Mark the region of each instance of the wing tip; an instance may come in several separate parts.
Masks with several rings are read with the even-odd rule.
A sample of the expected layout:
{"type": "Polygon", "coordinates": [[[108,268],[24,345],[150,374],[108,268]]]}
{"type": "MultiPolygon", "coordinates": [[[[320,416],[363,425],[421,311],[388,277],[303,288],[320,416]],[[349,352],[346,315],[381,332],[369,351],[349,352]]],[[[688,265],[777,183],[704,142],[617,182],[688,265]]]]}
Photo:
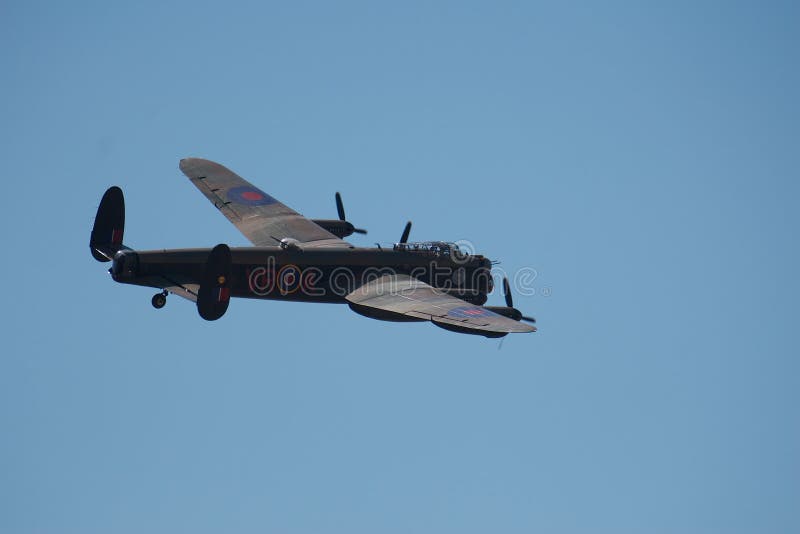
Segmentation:
{"type": "Polygon", "coordinates": [[[186,157],[179,160],[179,169],[186,174],[186,173],[199,166],[205,166],[210,165],[217,166],[221,166],[220,164],[210,160],[202,158],[194,157],[186,157]]]}
{"type": "Polygon", "coordinates": [[[186,172],[192,165],[194,163],[198,161],[198,158],[191,157],[188,157],[180,159],[179,164],[179,169],[184,172],[186,172]]]}

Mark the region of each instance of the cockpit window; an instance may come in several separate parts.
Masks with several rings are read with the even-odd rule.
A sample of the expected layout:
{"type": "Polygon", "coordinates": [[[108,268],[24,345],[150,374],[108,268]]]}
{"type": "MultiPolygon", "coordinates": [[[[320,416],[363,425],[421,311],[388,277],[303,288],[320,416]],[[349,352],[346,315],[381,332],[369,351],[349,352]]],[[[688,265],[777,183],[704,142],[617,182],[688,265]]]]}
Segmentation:
{"type": "Polygon", "coordinates": [[[394,245],[394,250],[401,251],[413,252],[438,256],[445,256],[453,255],[457,257],[462,257],[465,255],[461,250],[457,244],[450,242],[411,242],[409,243],[398,243],[394,245]]]}

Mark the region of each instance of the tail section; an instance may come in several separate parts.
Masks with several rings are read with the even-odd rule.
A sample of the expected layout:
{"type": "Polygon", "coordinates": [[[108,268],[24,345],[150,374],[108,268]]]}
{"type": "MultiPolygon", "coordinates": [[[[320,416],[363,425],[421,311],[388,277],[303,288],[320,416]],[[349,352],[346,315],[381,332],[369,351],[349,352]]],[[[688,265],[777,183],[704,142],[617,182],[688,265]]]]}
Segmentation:
{"type": "Polygon", "coordinates": [[[213,248],[207,259],[203,276],[200,281],[196,303],[200,316],[204,319],[210,321],[216,320],[224,315],[228,307],[230,299],[230,288],[231,252],[228,246],[224,244],[220,244],[213,248]]]}
{"type": "Polygon", "coordinates": [[[97,261],[104,262],[110,261],[119,250],[128,248],[122,244],[124,231],[125,215],[125,209],[123,192],[118,186],[112,186],[104,194],[98,208],[90,238],[90,250],[93,256],[97,261]]]}

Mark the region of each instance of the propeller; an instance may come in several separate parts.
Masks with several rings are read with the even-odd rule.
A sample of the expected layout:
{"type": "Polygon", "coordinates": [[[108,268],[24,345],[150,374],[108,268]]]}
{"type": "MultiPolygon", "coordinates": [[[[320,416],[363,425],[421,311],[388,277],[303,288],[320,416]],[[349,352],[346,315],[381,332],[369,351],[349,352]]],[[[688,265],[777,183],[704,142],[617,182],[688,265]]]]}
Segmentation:
{"type": "Polygon", "coordinates": [[[510,285],[507,277],[503,277],[503,289],[505,300],[507,306],[513,308],[513,298],[510,289],[510,285]]]}
{"type": "MultiPolygon", "coordinates": [[[[335,192],[335,198],[339,219],[344,222],[346,222],[345,212],[340,192],[335,192]]],[[[367,230],[359,228],[353,228],[353,232],[361,234],[367,234],[367,230]]]]}
{"type": "Polygon", "coordinates": [[[398,242],[402,244],[407,243],[409,236],[412,224],[413,223],[409,220],[406,224],[400,240],[401,241],[398,242]]]}
{"type": "Polygon", "coordinates": [[[342,195],[338,192],[335,193],[335,198],[337,209],[338,214],[340,220],[345,221],[346,219],[345,213],[341,196],[342,195]]]}
{"type": "MultiPolygon", "coordinates": [[[[510,285],[507,277],[503,277],[503,290],[507,307],[514,308],[513,303],[513,299],[510,288],[510,285]]],[[[530,317],[522,315],[520,311],[520,316],[518,320],[522,320],[533,323],[537,323],[536,322],[535,318],[530,317]]]]}

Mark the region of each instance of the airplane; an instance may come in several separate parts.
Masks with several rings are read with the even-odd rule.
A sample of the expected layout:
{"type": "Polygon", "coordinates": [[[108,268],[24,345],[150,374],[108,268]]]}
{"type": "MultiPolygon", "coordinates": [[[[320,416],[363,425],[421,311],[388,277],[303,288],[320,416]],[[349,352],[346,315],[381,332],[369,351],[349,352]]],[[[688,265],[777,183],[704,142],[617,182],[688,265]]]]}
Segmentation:
{"type": "Polygon", "coordinates": [[[220,164],[199,157],[180,160],[179,169],[208,199],[255,246],[234,248],[222,243],[212,248],[160,250],[135,250],[123,244],[125,220],[125,204],[122,190],[115,185],[107,189],[98,207],[90,239],[91,254],[98,262],[111,262],[110,275],[117,282],[161,289],[150,301],[156,309],[163,308],[170,293],[195,302],[200,317],[211,322],[224,316],[232,297],[309,302],[346,303],[355,312],[374,319],[401,322],[429,321],[441,328],[455,332],[497,338],[512,333],[536,332],[535,321],[514,307],[508,280],[502,280],[506,306],[483,306],[493,288],[490,260],[481,255],[467,254],[455,242],[408,242],[412,222],[406,224],[400,240],[391,247],[361,248],[342,240],[353,233],[366,234],[366,230],[356,227],[346,219],[341,194],[335,193],[338,219],[307,219],[220,164]]]}

